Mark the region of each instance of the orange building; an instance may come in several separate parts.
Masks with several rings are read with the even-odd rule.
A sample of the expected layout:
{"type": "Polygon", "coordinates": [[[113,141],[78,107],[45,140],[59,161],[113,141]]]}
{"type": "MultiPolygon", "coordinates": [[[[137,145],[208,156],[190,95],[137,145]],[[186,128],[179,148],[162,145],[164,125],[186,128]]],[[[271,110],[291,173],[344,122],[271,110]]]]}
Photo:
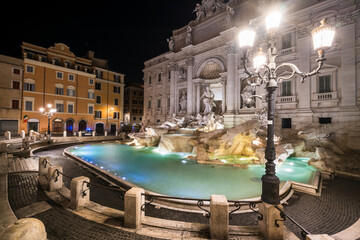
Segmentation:
{"type": "MultiPolygon", "coordinates": [[[[21,122],[20,129],[28,132],[32,130],[45,134],[50,124],[50,132],[57,134],[62,134],[65,130],[69,136],[79,131],[91,130],[95,130],[96,124],[102,122],[104,130],[111,130],[111,125],[103,119],[95,120],[95,111],[98,107],[96,103],[95,94],[96,81],[95,68],[91,59],[78,57],[74,55],[66,45],[61,43],[56,43],[53,47],[45,48],[26,43],[23,43],[22,48],[24,59],[24,71],[23,98],[21,122]],[[39,110],[43,108],[48,111],[47,104],[51,104],[56,110],[48,125],[48,117],[39,110]]],[[[120,129],[120,113],[117,121],[116,130],[120,129]]],[[[122,109],[113,107],[114,111],[122,112],[122,109]]],[[[123,82],[123,74],[116,74],[121,77],[123,82]]],[[[111,99],[110,95],[104,97],[111,99]]]]}

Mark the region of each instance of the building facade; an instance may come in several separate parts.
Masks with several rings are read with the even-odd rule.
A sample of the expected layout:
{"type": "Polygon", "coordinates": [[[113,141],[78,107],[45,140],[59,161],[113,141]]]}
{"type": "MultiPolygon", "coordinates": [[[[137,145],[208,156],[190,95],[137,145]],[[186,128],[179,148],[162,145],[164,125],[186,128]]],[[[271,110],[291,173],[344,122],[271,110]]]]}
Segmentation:
{"type": "MultiPolygon", "coordinates": [[[[107,101],[105,103],[105,118],[95,116],[96,110],[100,111],[104,111],[103,103],[97,104],[96,100],[97,84],[103,82],[104,87],[112,84],[107,82],[115,82],[109,78],[115,75],[122,81],[119,85],[123,88],[123,79],[123,75],[106,70],[105,80],[97,77],[96,73],[104,70],[96,66],[97,61],[87,58],[76,57],[65,44],[59,43],[49,48],[44,48],[27,43],[23,43],[22,48],[24,59],[24,67],[23,100],[21,116],[21,130],[28,132],[32,130],[42,133],[46,132],[48,128],[48,117],[41,113],[40,108],[44,108],[48,111],[47,107],[49,103],[57,110],[50,122],[50,130],[55,134],[62,134],[65,130],[69,136],[79,131],[97,130],[99,134],[103,134],[105,130],[114,131],[111,123],[115,123],[116,130],[120,127],[120,118],[109,118],[108,109],[115,111],[122,112],[121,106],[121,88],[120,91],[118,105],[109,105],[107,101]],[[95,128],[100,123],[102,127],[95,128]]],[[[105,91],[106,95],[103,99],[113,100],[113,95],[105,91]]]]}
{"type": "MultiPolygon", "coordinates": [[[[255,54],[258,47],[267,49],[269,38],[265,28],[265,15],[259,13],[261,9],[269,9],[269,1],[249,1],[231,0],[226,3],[222,1],[208,1],[207,5],[198,5],[195,19],[185,26],[172,32],[172,36],[168,39],[169,51],[144,62],[144,100],[145,104],[144,117],[147,124],[159,124],[170,118],[173,113],[180,115],[191,115],[204,112],[204,106],[201,97],[208,86],[214,94],[215,112],[223,115],[225,127],[232,127],[244,121],[252,118],[261,111],[265,103],[258,99],[255,106],[245,106],[244,101],[244,94],[263,95],[267,93],[263,86],[248,90],[242,61],[243,53],[237,46],[237,36],[242,28],[249,25],[257,29],[255,45],[250,55],[255,54]],[[186,105],[181,104],[182,97],[186,95],[186,105]]],[[[317,67],[317,52],[313,50],[311,30],[318,27],[321,19],[328,18],[328,23],[337,28],[333,45],[326,53],[326,61],[320,73],[300,84],[300,77],[296,76],[279,84],[276,101],[276,123],[285,128],[298,129],[310,123],[316,124],[356,122],[360,120],[359,106],[360,102],[360,34],[359,1],[343,0],[311,0],[281,1],[281,9],[285,9],[279,31],[276,34],[276,46],[278,50],[277,65],[286,62],[295,64],[303,72],[310,72],[317,67]]],[[[248,68],[252,70],[251,63],[247,63],[248,68]]]]}
{"type": "Polygon", "coordinates": [[[23,61],[19,59],[2,55],[0,55],[0,134],[3,135],[5,131],[9,131],[13,134],[19,133],[20,126],[21,106],[22,91],[23,69],[23,61]]]}
{"type": "Polygon", "coordinates": [[[124,108],[124,124],[127,125],[139,125],[142,123],[143,117],[144,101],[143,103],[144,97],[144,91],[143,84],[135,83],[136,82],[132,82],[126,86],[125,85],[124,103],[125,101],[124,108]]]}

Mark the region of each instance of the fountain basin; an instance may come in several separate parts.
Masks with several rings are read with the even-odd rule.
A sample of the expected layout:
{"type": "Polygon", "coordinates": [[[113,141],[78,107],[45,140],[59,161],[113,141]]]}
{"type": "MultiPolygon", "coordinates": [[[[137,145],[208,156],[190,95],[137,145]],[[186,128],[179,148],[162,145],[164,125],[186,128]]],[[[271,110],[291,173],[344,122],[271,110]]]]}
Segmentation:
{"type": "MultiPolygon", "coordinates": [[[[189,159],[186,157],[189,153],[173,153],[165,152],[153,147],[132,147],[114,143],[110,144],[97,144],[71,147],[64,150],[66,154],[81,160],[99,170],[106,173],[116,179],[120,180],[128,188],[136,186],[146,189],[149,192],[168,196],[194,198],[209,199],[211,194],[224,195],[230,200],[249,199],[258,199],[261,194],[261,176],[265,173],[264,165],[249,165],[247,169],[221,165],[209,165],[197,164],[196,160],[189,159]]],[[[281,189],[287,181],[293,181],[305,184],[311,184],[315,181],[316,169],[307,164],[308,159],[300,158],[289,158],[283,165],[277,168],[277,174],[281,181],[281,189]]]]}

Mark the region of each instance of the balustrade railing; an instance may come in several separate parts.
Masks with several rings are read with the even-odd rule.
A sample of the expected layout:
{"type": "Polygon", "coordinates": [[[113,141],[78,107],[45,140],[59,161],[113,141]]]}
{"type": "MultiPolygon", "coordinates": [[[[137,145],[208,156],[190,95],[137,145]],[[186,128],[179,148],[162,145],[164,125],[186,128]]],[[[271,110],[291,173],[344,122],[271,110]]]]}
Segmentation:
{"type": "Polygon", "coordinates": [[[297,227],[301,229],[301,233],[300,233],[303,240],[307,239],[306,238],[306,235],[310,235],[309,231],[308,231],[301,225],[297,222],[291,217],[284,212],[283,210],[276,206],[275,206],[280,212],[280,217],[281,215],[282,219],[279,219],[275,220],[275,226],[277,227],[281,226],[278,223],[278,221],[285,221],[286,219],[287,218],[297,226],[297,227]]]}

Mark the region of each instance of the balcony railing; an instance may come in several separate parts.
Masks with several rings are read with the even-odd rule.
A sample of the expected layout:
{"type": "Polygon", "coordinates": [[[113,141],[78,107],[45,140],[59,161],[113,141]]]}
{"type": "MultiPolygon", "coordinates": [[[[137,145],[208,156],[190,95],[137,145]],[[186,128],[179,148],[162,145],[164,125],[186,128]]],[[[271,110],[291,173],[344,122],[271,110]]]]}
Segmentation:
{"type": "Polygon", "coordinates": [[[338,92],[327,92],[325,93],[314,93],[312,96],[312,100],[321,100],[336,99],[338,98],[337,93],[338,92]]]}
{"type": "Polygon", "coordinates": [[[283,96],[277,97],[277,102],[279,103],[292,102],[296,102],[296,97],[295,95],[293,96],[283,96]]]}

